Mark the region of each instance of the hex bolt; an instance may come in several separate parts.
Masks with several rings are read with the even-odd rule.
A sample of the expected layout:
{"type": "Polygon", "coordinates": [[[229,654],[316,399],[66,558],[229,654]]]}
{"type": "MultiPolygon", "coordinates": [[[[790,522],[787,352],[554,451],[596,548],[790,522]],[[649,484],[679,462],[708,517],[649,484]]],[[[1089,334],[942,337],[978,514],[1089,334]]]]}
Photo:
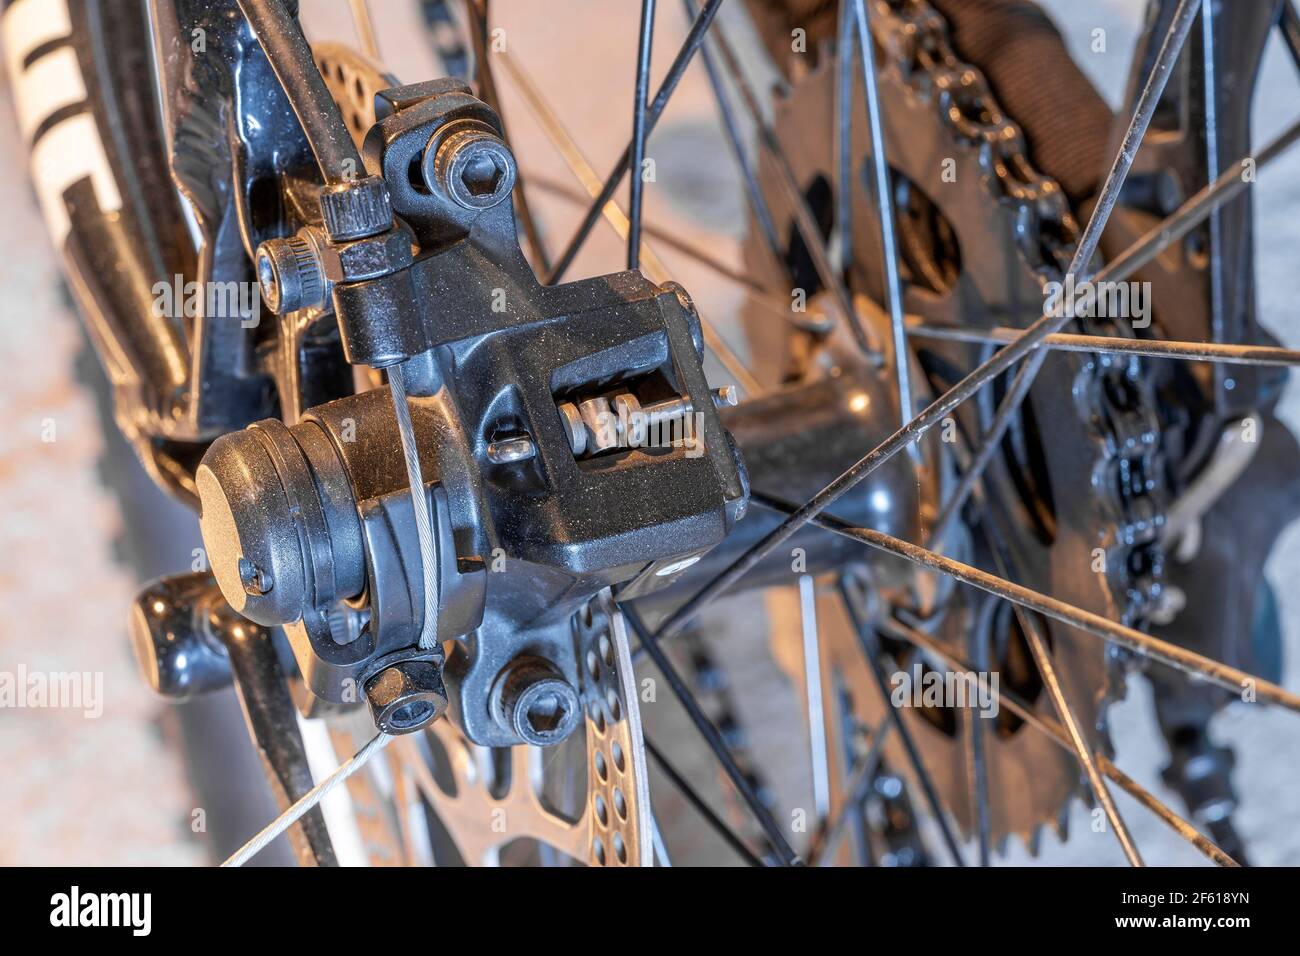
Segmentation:
{"type": "Polygon", "coordinates": [[[713,389],[711,393],[714,404],[716,408],[733,407],[737,405],[739,400],[738,390],[734,384],[713,389]]]}
{"type": "Polygon", "coordinates": [[[531,459],[536,453],[536,448],[531,438],[525,435],[513,437],[490,443],[487,447],[486,454],[489,461],[494,464],[508,464],[531,459]]]}
{"type": "Polygon", "coordinates": [[[400,661],[384,668],[365,683],[365,694],[377,729],[392,736],[411,733],[422,728],[443,714],[447,707],[448,701],[439,665],[435,661],[414,659],[400,661]]]}
{"type": "Polygon", "coordinates": [[[435,133],[422,162],[422,172],[427,186],[432,190],[443,191],[461,206],[474,211],[495,206],[511,195],[517,174],[514,158],[502,140],[489,130],[477,125],[468,125],[464,127],[435,133]]]}
{"type": "Polygon", "coordinates": [[[310,240],[301,234],[290,237],[270,239],[259,245],[256,254],[256,271],[263,298],[269,310],[274,314],[281,315],[322,304],[325,296],[325,282],[323,265],[318,250],[310,240]]]}
{"type": "Polygon", "coordinates": [[[493,717],[503,729],[516,734],[527,743],[537,746],[550,746],[566,740],[576,728],[583,713],[576,690],[548,660],[532,655],[524,655],[515,659],[502,670],[493,685],[490,707],[493,717]]]}

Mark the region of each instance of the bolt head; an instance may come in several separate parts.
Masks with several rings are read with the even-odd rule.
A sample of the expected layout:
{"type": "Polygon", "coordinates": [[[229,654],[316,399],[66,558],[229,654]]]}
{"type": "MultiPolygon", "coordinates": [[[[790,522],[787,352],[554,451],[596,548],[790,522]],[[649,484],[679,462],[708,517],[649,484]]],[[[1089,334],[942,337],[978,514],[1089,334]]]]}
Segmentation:
{"type": "Polygon", "coordinates": [[[444,135],[441,142],[426,152],[423,171],[428,188],[444,192],[459,205],[472,210],[491,208],[509,197],[514,187],[517,171],[513,156],[499,137],[485,129],[473,127],[451,131],[444,135]]]}
{"type": "Polygon", "coordinates": [[[568,738],[577,727],[582,716],[582,709],[576,690],[547,660],[537,657],[526,655],[513,660],[499,675],[494,685],[491,700],[491,711],[498,724],[533,746],[551,746],[568,738]]]}
{"type": "Polygon", "coordinates": [[[324,297],[324,283],[320,262],[315,249],[303,231],[296,236],[266,240],[256,250],[256,272],[261,293],[267,307],[273,314],[281,315],[322,304],[324,297]]]}
{"type": "Polygon", "coordinates": [[[388,666],[366,682],[365,689],[367,700],[377,729],[392,736],[418,731],[442,715],[447,709],[448,701],[439,664],[430,660],[406,660],[388,666]]]}

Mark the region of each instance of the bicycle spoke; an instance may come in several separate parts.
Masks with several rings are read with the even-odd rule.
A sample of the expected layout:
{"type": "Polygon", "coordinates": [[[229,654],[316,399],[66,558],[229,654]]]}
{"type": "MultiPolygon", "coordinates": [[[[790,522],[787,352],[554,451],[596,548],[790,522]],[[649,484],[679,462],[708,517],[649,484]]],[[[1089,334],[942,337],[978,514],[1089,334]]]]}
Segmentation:
{"type": "Polygon", "coordinates": [[[1283,0],[1281,12],[1280,27],[1286,47],[1297,70],[1300,70],[1300,17],[1293,4],[1293,0],[1283,0]]]}
{"type": "MultiPolygon", "coordinates": [[[[971,786],[976,819],[976,830],[979,862],[981,867],[988,867],[990,863],[991,841],[991,818],[987,758],[987,736],[980,717],[972,710],[968,710],[965,720],[970,751],[971,786]]],[[[982,633],[973,628],[968,636],[977,673],[983,673],[989,670],[987,639],[982,633]]]]}
{"type": "Polygon", "coordinates": [[[1145,865],[1127,827],[1102,779],[1089,746],[1084,738],[1077,719],[1061,685],[1037,621],[1022,609],[1018,609],[1017,614],[1039,672],[1048,691],[1058,715],[1066,728],[1077,759],[1087,775],[1092,791],[1112,827],[1130,866],[1141,867],[1145,865]]]}
{"type": "MultiPolygon", "coordinates": [[[[569,133],[513,54],[506,50],[501,53],[502,60],[533,115],[574,175],[593,196],[598,195],[599,186],[596,174],[569,133]]],[[[706,346],[712,351],[719,362],[751,398],[764,390],[742,361],[716,330],[710,320],[701,315],[701,326],[706,346]]],[[[669,279],[668,270],[651,248],[643,242],[639,246],[644,257],[643,272],[653,281],[661,285],[669,279]]],[[[602,208],[604,217],[620,237],[626,240],[630,234],[630,220],[612,198],[602,208]]]]}
{"type": "MultiPolygon", "coordinates": [[[[707,43],[701,48],[701,56],[730,147],[740,169],[745,187],[745,194],[759,228],[760,235],[774,262],[782,269],[788,271],[769,206],[760,188],[755,170],[747,155],[734,109],[712,51],[707,43]]],[[[695,5],[692,0],[683,0],[688,17],[694,18],[695,5]]]]}
{"type": "MultiPolygon", "coordinates": [[[[1121,147],[1103,184],[1093,212],[1077,244],[1066,272],[1066,279],[1080,274],[1084,280],[1092,279],[1090,265],[1110,214],[1117,202],[1129,171],[1200,6],[1200,0],[1180,0],[1163,43],[1142,90],[1121,147]]],[[[998,405],[994,419],[983,435],[973,461],[941,512],[930,540],[939,544],[1002,441],[1003,435],[1018,412],[1049,352],[1041,348],[1031,353],[1017,373],[1007,393],[998,405]]],[[[1063,315],[1073,314],[1074,309],[1061,309],[1063,315]]]]}
{"type": "Polygon", "coordinates": [[[826,722],[820,654],[820,636],[818,630],[815,581],[810,575],[802,575],[799,580],[799,589],[803,651],[803,663],[809,736],[809,749],[815,813],[820,820],[830,813],[829,753],[827,745],[826,722]]]}
{"type": "Polygon", "coordinates": [[[629,213],[628,246],[628,268],[634,270],[639,268],[641,251],[640,246],[644,188],[645,184],[644,165],[647,132],[646,127],[646,116],[656,0],[642,0],[642,6],[634,97],[629,213]]]}
{"type": "MultiPolygon", "coordinates": [[[[1131,866],[1140,867],[1145,865],[1128,829],[1115,804],[1100,774],[1090,746],[1084,736],[1078,720],[1061,684],[1038,622],[1033,615],[1018,605],[1012,605],[1054,709],[1065,728],[1075,756],[1088,779],[1090,787],[1115,833],[1124,855],[1131,866]]],[[[1006,578],[1008,571],[1004,542],[991,532],[988,537],[1000,573],[1006,578]]]]}
{"type": "Polygon", "coordinates": [[[720,733],[709,719],[680,675],[644,625],[636,611],[629,606],[622,606],[621,610],[641,641],[641,647],[650,657],[664,678],[756,819],[784,865],[800,865],[800,860],[766,807],[731,755],[720,733]]]}
{"type": "Polygon", "coordinates": [[[999,403],[993,420],[980,437],[976,451],[968,467],[963,470],[957,485],[944,504],[930,532],[927,545],[941,551],[946,532],[952,527],[974,488],[991,460],[1000,448],[1003,435],[1032,386],[1042,362],[1035,363],[1034,358],[1047,354],[1041,349],[1022,363],[1005,395],[999,403]]]}
{"type": "Polygon", "coordinates": [[[644,741],[647,752],[656,762],[672,784],[721,838],[740,856],[751,866],[762,867],[763,862],[741,839],[704,801],[698,793],[668,760],[664,754],[651,741],[647,736],[644,741]]]}
{"type": "Polygon", "coordinates": [[[822,820],[810,841],[808,855],[810,866],[821,866],[834,854],[844,827],[866,798],[875,777],[889,732],[895,727],[894,721],[886,720],[882,721],[873,737],[867,753],[855,764],[849,775],[850,782],[846,792],[847,796],[834,816],[822,820]]]}
{"type": "MultiPolygon", "coordinates": [[[[833,503],[905,447],[921,437],[970,396],[1035,349],[1048,336],[1069,322],[1067,309],[1059,317],[1046,312],[1008,344],[933,401],[905,427],[891,435],[796,510],[789,513],[784,521],[709,581],[660,625],[657,636],[668,637],[685,627],[694,616],[743,577],[745,573],[833,503]]],[[[1095,282],[1118,281],[1130,275],[1198,225],[1210,211],[1244,191],[1251,184],[1231,168],[1218,179],[1190,198],[1168,218],[1152,229],[1096,275],[1095,282]]],[[[1256,170],[1263,167],[1300,139],[1300,123],[1296,123],[1253,157],[1256,170]]]]}
{"type": "MultiPolygon", "coordinates": [[[[650,222],[644,222],[642,231],[657,242],[683,255],[748,293],[758,305],[803,331],[824,334],[830,330],[830,320],[819,313],[796,313],[791,311],[786,300],[773,298],[768,291],[749,276],[723,262],[709,252],[650,222]]],[[[585,204],[590,197],[543,174],[534,172],[529,175],[530,182],[534,187],[571,202],[585,204]]]]}
{"type": "Polygon", "coordinates": [[[838,583],[841,601],[848,615],[874,684],[879,691],[883,708],[898,734],[912,769],[954,864],[959,867],[966,866],[931,777],[921,759],[919,751],[911,734],[891,700],[890,690],[879,651],[879,644],[869,624],[863,617],[842,575],[838,583]]]}
{"type": "MultiPolygon", "coordinates": [[[[952,668],[976,675],[981,689],[990,694],[1026,723],[1055,741],[1062,749],[1071,750],[1072,746],[1064,729],[1051,718],[1040,716],[1030,704],[1005,687],[992,688],[981,669],[963,660],[929,635],[892,618],[881,620],[881,627],[892,637],[903,640],[942,659],[952,668]]],[[[1103,753],[1094,753],[1093,757],[1101,773],[1127,792],[1216,864],[1222,866],[1239,866],[1235,860],[1152,794],[1121,771],[1103,753]]]]}
{"type": "Polygon", "coordinates": [[[368,0],[349,0],[350,9],[361,49],[368,57],[377,63],[381,61],[376,39],[372,14],[369,8],[368,0]]]}
{"type": "MultiPolygon", "coordinates": [[[[1131,866],[1144,866],[1134,842],[1100,775],[1090,747],[1085,741],[1077,719],[1061,685],[1037,620],[1021,606],[1013,604],[1013,609],[1054,708],[1068,732],[1068,737],[1076,758],[1087,776],[1092,791],[1115,832],[1123,851],[1131,866]]],[[[1005,578],[1009,578],[1005,539],[1000,531],[985,523],[982,528],[999,573],[1005,578]]],[[[969,713],[966,721],[972,725],[972,747],[980,740],[979,720],[969,713]]],[[[961,461],[963,477],[971,471],[971,461],[961,461]]],[[[982,673],[985,669],[982,648],[976,659],[982,673]]],[[[939,540],[944,530],[937,526],[931,540],[939,540]]],[[[987,502],[981,486],[981,503],[987,510],[987,502]]],[[[977,797],[987,796],[977,790],[977,797]]]]}
{"type": "MultiPolygon", "coordinates": [[[[906,559],[917,565],[944,573],[958,580],[1077,628],[1083,632],[1126,647],[1143,657],[1158,660],[1196,678],[1204,678],[1238,694],[1249,691],[1257,698],[1278,704],[1290,710],[1300,711],[1300,697],[1264,679],[1128,627],[1029,588],[876,530],[856,526],[831,514],[819,514],[809,520],[817,526],[906,559]]],[[[798,513],[797,506],[754,490],[751,494],[751,502],[786,515],[798,513]]]]}
{"type": "Polygon", "coordinates": [[[667,849],[666,843],[663,838],[657,819],[652,817],[651,823],[653,836],[654,852],[657,861],[656,865],[671,868],[673,865],[667,849]]]}
{"type": "Polygon", "coordinates": [[[852,87],[855,50],[853,37],[854,15],[851,0],[840,0],[838,10],[836,48],[838,52],[837,63],[834,141],[837,167],[836,180],[836,223],[839,240],[840,272],[846,276],[853,263],[853,236],[852,221],[853,189],[856,179],[853,173],[852,148],[852,87]]]}
{"type": "Polygon", "coordinates": [[[873,360],[880,359],[880,350],[869,327],[863,322],[842,279],[833,268],[824,238],[793,171],[786,152],[765,117],[758,101],[723,30],[715,26],[713,38],[728,74],[739,92],[758,135],[760,146],[771,160],[777,174],[777,183],[794,219],[794,224],[807,250],[819,280],[832,299],[862,352],[873,360]]]}
{"type": "MultiPolygon", "coordinates": [[[[665,78],[646,112],[646,126],[647,136],[652,131],[694,55],[699,48],[723,0],[707,0],[700,14],[693,23],[686,39],[677,54],[665,78]]],[[[610,200],[630,165],[632,144],[629,142],[586,214],[576,233],[547,277],[547,284],[556,284],[567,271],[590,233],[606,204],[610,200]]]]}
{"type": "MultiPolygon", "coordinates": [[[[1201,59],[1203,90],[1203,130],[1207,180],[1214,181],[1221,173],[1218,136],[1216,57],[1215,15],[1212,4],[1206,4],[1201,19],[1201,59]]],[[[1222,213],[1216,209],[1210,215],[1207,225],[1209,235],[1207,244],[1209,292],[1210,334],[1215,341],[1223,341],[1225,334],[1224,270],[1222,228],[1222,213]]],[[[1222,371],[1217,366],[1213,370],[1216,388],[1221,388],[1222,371]]]]}
{"type": "MultiPolygon", "coordinates": [[[[1138,339],[1087,334],[1055,333],[1045,339],[1040,347],[1057,351],[1135,355],[1176,360],[1257,366],[1290,367],[1300,365],[1300,350],[1281,347],[1172,340],[1138,339]]],[[[1003,344],[1013,341],[1021,334],[1019,330],[1007,327],[996,327],[989,329],[961,328],[937,326],[909,319],[907,329],[909,336],[930,339],[995,344],[1003,344]]]]}
{"type": "MultiPolygon", "coordinates": [[[[476,81],[481,97],[496,113],[502,128],[503,138],[510,143],[488,48],[490,25],[489,0],[468,0],[466,7],[474,21],[469,25],[475,60],[476,81]]],[[[549,255],[527,198],[524,175],[517,169],[513,196],[525,237],[533,254],[533,261],[539,274],[545,275],[550,269],[549,255]]]]}
{"type": "MultiPolygon", "coordinates": [[[[865,0],[841,0],[841,4],[852,2],[861,60],[864,90],[868,116],[874,174],[877,211],[881,236],[884,274],[894,351],[894,362],[899,394],[900,424],[905,426],[914,412],[909,376],[908,352],[904,316],[902,283],[899,271],[896,223],[891,184],[885,149],[881,105],[876,74],[874,49],[865,0]]],[[[914,459],[919,460],[920,448],[913,444],[908,447],[914,459]]],[[[852,57],[846,49],[841,55],[852,57]]]]}

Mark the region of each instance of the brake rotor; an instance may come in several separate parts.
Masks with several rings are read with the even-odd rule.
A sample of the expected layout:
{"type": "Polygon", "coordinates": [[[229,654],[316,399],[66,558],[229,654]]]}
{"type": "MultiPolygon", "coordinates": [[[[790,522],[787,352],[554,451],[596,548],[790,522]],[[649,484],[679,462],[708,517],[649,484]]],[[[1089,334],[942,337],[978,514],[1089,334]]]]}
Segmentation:
{"type": "Polygon", "coordinates": [[[580,692],[586,714],[584,732],[553,748],[521,746],[502,752],[472,744],[449,720],[439,720],[427,732],[396,740],[389,757],[400,792],[417,793],[434,812],[463,861],[471,865],[497,865],[505,859],[505,848],[522,839],[563,855],[557,859],[609,867],[650,866],[653,862],[648,776],[634,676],[623,617],[605,592],[574,618],[574,633],[582,674],[580,692]]]}

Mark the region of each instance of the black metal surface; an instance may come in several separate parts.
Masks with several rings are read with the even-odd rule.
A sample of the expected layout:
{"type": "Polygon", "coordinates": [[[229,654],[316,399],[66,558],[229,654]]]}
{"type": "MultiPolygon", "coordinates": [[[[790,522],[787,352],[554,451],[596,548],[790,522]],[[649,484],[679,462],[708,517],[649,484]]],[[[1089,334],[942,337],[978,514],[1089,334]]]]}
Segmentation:
{"type": "Polygon", "coordinates": [[[266,55],[280,87],[284,91],[326,182],[332,185],[347,184],[361,172],[361,160],[350,133],[313,59],[311,49],[297,22],[297,0],[238,0],[240,10],[266,55]]]}
{"type": "Polygon", "coordinates": [[[247,622],[233,613],[218,590],[215,579],[206,571],[157,579],[145,587],[137,596],[132,608],[130,630],[137,661],[143,677],[152,690],[172,700],[179,701],[230,686],[232,679],[230,663],[225,645],[226,633],[232,628],[246,626],[247,622]]]}
{"type": "MultiPolygon", "coordinates": [[[[540,286],[519,248],[506,182],[485,182],[484,202],[469,201],[448,178],[470,174],[468,149],[483,148],[499,174],[513,173],[513,160],[500,140],[495,114],[454,80],[386,91],[383,115],[366,140],[367,169],[387,183],[393,209],[419,251],[410,264],[390,260],[377,278],[353,280],[328,258],[347,244],[331,240],[325,255],[345,350],[351,360],[379,365],[396,356],[416,355],[404,367],[424,479],[433,492],[444,561],[439,617],[442,638],[467,637],[448,663],[448,695],[468,736],[495,747],[517,742],[519,735],[488,712],[489,691],[504,665],[525,652],[551,661],[571,685],[577,680],[568,639],[569,618],[581,601],[608,585],[637,578],[667,584],[653,572],[682,556],[702,553],[725,538],[744,508],[746,486],[734,445],[719,421],[703,372],[700,321],[683,289],[654,286],[633,271],[557,286],[540,286]],[[557,404],[620,391],[638,396],[645,405],[678,396],[695,410],[698,444],[616,448],[598,456],[574,457],[557,404]],[[486,449],[502,436],[530,438],[534,456],[493,462],[486,449]]],[[[418,564],[396,418],[383,392],[366,392],[308,410],[292,430],[272,421],[218,439],[198,475],[205,503],[204,530],[219,582],[235,606],[269,624],[285,624],[305,680],[316,694],[335,702],[380,659],[414,642],[423,599],[408,570],[418,564]],[[359,619],[340,637],[339,617],[359,619]]]]}

